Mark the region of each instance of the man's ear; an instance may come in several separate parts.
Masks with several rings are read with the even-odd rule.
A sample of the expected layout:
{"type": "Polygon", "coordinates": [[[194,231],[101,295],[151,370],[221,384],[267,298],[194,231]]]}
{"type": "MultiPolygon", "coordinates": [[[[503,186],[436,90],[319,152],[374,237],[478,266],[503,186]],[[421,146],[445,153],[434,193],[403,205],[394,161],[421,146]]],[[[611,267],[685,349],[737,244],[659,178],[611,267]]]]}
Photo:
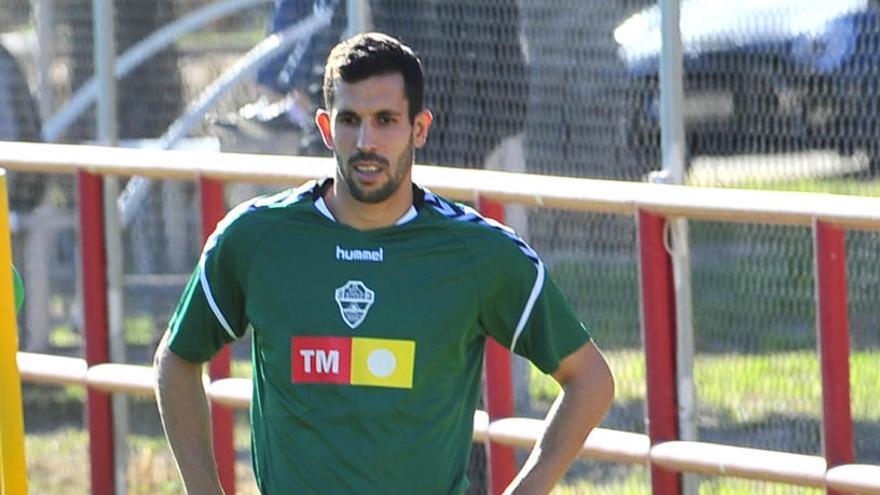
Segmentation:
{"type": "Polygon", "coordinates": [[[319,108],[316,112],[315,118],[315,122],[318,127],[325,145],[329,150],[334,150],[334,143],[331,128],[331,114],[327,110],[319,108]]]}
{"type": "Polygon", "coordinates": [[[424,109],[415,116],[413,127],[413,143],[416,148],[420,148],[425,145],[428,135],[430,127],[433,121],[433,115],[430,110],[424,109]]]}

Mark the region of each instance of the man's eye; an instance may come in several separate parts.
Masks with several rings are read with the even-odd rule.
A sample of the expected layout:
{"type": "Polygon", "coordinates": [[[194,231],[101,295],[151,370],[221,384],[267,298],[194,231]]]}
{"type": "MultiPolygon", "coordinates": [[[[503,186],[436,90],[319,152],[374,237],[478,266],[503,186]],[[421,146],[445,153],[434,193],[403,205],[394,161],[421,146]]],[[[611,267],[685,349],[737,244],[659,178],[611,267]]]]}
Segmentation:
{"type": "Polygon", "coordinates": [[[393,123],[395,120],[393,116],[389,115],[380,115],[378,119],[380,124],[387,125],[393,123]]]}
{"type": "Polygon", "coordinates": [[[356,119],[354,116],[348,115],[341,115],[337,117],[337,122],[340,124],[347,125],[351,125],[356,124],[356,119]]]}

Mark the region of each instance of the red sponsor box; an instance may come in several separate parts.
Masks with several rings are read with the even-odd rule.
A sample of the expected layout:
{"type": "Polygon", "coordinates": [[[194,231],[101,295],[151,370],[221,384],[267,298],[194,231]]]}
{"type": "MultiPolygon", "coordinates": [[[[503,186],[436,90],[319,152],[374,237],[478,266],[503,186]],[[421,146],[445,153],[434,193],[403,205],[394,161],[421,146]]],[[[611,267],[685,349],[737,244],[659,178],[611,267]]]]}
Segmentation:
{"type": "Polygon", "coordinates": [[[291,378],[294,383],[350,383],[351,369],[351,337],[293,337],[291,343],[291,378]]]}

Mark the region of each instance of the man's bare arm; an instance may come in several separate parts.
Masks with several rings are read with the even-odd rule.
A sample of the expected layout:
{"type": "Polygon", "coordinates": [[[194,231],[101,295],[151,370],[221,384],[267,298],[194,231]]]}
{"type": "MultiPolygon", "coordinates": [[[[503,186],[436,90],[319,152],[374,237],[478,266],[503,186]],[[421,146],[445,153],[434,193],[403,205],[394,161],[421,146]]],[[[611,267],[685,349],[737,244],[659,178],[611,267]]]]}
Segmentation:
{"type": "Polygon", "coordinates": [[[614,380],[606,361],[592,342],[589,342],[563,360],[558,370],[551,375],[562,385],[562,390],[547,415],[545,421],[546,427],[543,437],[537,442],[524,466],[506,491],[505,495],[548,494],[574,460],[591,430],[600,422],[610,406],[614,395],[614,380]]]}
{"type": "Polygon", "coordinates": [[[174,354],[167,346],[167,333],[159,344],[154,360],[154,366],[157,376],[156,396],[164,429],[188,494],[193,495],[214,495],[223,494],[218,475],[212,448],[211,422],[207,398],[202,379],[202,364],[188,361],[174,354]]]}

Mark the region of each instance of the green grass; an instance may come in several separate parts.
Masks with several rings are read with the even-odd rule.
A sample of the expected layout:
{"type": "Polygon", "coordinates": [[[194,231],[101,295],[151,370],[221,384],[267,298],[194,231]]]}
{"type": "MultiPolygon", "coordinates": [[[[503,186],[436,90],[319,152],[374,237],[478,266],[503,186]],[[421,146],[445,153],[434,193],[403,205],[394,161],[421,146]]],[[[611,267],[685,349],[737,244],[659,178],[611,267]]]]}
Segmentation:
{"type": "MultiPolygon", "coordinates": [[[[698,349],[705,352],[772,353],[816,349],[815,287],[812,231],[808,228],[695,221],[690,223],[691,277],[694,325],[698,349]]],[[[584,320],[602,349],[640,348],[639,285],[634,239],[632,251],[617,253],[613,258],[604,253],[548,261],[552,275],[562,291],[570,298],[577,314],[584,320]]],[[[880,235],[852,231],[848,236],[848,273],[850,284],[850,306],[854,349],[880,346],[880,338],[873,323],[880,315],[876,301],[880,299],[880,273],[875,254],[880,247],[880,235]]]]}
{"type": "MultiPolygon", "coordinates": [[[[764,355],[720,354],[700,354],[695,359],[694,378],[701,407],[720,413],[734,424],[760,420],[764,415],[803,416],[819,419],[821,412],[821,390],[819,360],[814,352],[801,351],[764,355]]],[[[852,412],[854,421],[880,422],[880,409],[875,406],[880,395],[880,352],[861,351],[852,354],[850,360],[852,412]]],[[[627,402],[645,399],[645,370],[643,353],[636,351],[606,351],[605,353],[616,379],[616,401],[627,402]]],[[[551,378],[532,366],[529,389],[532,398],[548,406],[559,392],[559,385],[551,378]]]]}
{"type": "Polygon", "coordinates": [[[81,347],[83,344],[83,340],[82,336],[79,332],[75,332],[71,325],[59,325],[51,328],[49,335],[49,344],[54,347],[61,348],[81,347]]]}
{"type": "MultiPolygon", "coordinates": [[[[159,332],[154,319],[148,315],[137,315],[125,319],[123,326],[123,333],[126,344],[133,345],[150,345],[154,343],[159,332]]],[[[75,331],[72,325],[68,324],[54,326],[50,331],[49,336],[49,342],[51,346],[58,348],[74,348],[83,346],[83,336],[81,332],[75,331]]]]}
{"type": "Polygon", "coordinates": [[[820,495],[825,493],[825,490],[773,483],[760,482],[731,478],[719,477],[717,478],[702,478],[700,481],[700,488],[699,493],[702,495],[749,495],[753,494],[774,495],[820,495]]]}
{"type": "Polygon", "coordinates": [[[252,378],[252,362],[249,360],[240,360],[236,359],[231,362],[230,374],[232,377],[247,378],[252,378]]]}
{"type": "MultiPolygon", "coordinates": [[[[723,420],[732,429],[744,424],[760,422],[770,415],[819,419],[821,412],[821,391],[819,387],[819,362],[813,351],[798,351],[762,355],[722,354],[699,354],[694,365],[700,408],[723,420]]],[[[27,436],[26,454],[32,493],[87,493],[88,473],[82,460],[88,458],[86,431],[74,428],[64,428],[27,436]]],[[[162,436],[133,435],[130,439],[129,494],[180,493],[179,479],[162,436]]],[[[854,420],[858,422],[880,422],[880,408],[876,408],[876,399],[880,394],[880,366],[876,365],[880,352],[859,351],[852,354],[850,362],[852,381],[852,408],[854,420]]],[[[646,469],[641,466],[617,466],[611,475],[606,475],[599,481],[585,481],[575,473],[554,490],[554,495],[595,494],[648,494],[649,486],[646,469]]],[[[617,402],[626,404],[643,401],[645,396],[645,370],[643,353],[637,350],[613,350],[605,352],[617,380],[617,402]]],[[[701,494],[737,495],[756,494],[817,494],[821,491],[720,477],[701,480],[701,494]]],[[[82,401],[82,387],[66,387],[26,386],[25,397],[28,407],[51,407],[51,403],[75,400],[70,394],[76,389],[82,401]]],[[[559,389],[552,379],[533,368],[529,391],[535,402],[548,406],[559,389]]],[[[256,494],[249,466],[241,459],[236,467],[241,493],[256,494]]],[[[247,450],[249,435],[244,413],[239,413],[235,436],[238,451],[247,450]]],[[[244,376],[250,373],[250,362],[237,360],[233,364],[233,375],[244,376]]],[[[585,460],[588,465],[595,461],[585,460]]]]}
{"type": "MultiPolygon", "coordinates": [[[[695,380],[703,421],[721,418],[732,431],[742,425],[768,421],[773,416],[819,420],[821,416],[821,395],[819,362],[814,352],[800,351],[762,355],[718,354],[698,355],[695,364],[695,380]]],[[[880,408],[876,407],[876,399],[880,394],[880,352],[863,351],[852,354],[850,361],[853,420],[857,422],[880,422],[880,408]]],[[[649,483],[646,470],[639,466],[633,466],[605,481],[597,482],[570,477],[553,491],[553,495],[598,494],[650,494],[649,483]]],[[[645,401],[645,376],[644,355],[639,351],[624,350],[604,352],[617,380],[616,402],[645,401]]],[[[790,495],[818,495],[824,491],[779,484],[758,482],[725,477],[702,477],[700,483],[700,495],[790,495]]],[[[545,407],[549,406],[559,389],[556,382],[533,367],[530,378],[530,393],[533,399],[545,407]]]]}
{"type": "MultiPolygon", "coordinates": [[[[808,230],[779,227],[763,227],[701,222],[691,222],[691,272],[694,324],[697,333],[713,351],[773,352],[815,348],[815,310],[811,236],[808,230]]],[[[584,320],[603,349],[640,348],[639,283],[636,252],[630,256],[612,260],[587,255],[581,258],[556,261],[551,267],[551,273],[563,292],[570,298],[578,315],[584,320]]]]}
{"type": "Polygon", "coordinates": [[[575,311],[587,324],[593,336],[605,348],[640,348],[639,297],[638,276],[635,263],[625,259],[613,261],[586,256],[582,259],[565,259],[553,263],[550,270],[554,280],[571,301],[575,311]]]}
{"type": "MultiPolygon", "coordinates": [[[[63,428],[40,434],[31,434],[26,437],[25,453],[28,469],[29,492],[36,494],[52,494],[59,493],[82,494],[89,493],[88,432],[75,428],[63,428]]],[[[183,493],[182,483],[165,439],[160,436],[130,435],[128,439],[129,445],[127,473],[127,492],[131,495],[159,495],[183,493]]],[[[239,459],[236,463],[236,493],[243,495],[258,495],[249,463],[246,459],[239,459]]],[[[238,421],[235,433],[236,447],[240,452],[248,448],[249,434],[246,422],[238,421]]]]}
{"type": "Polygon", "coordinates": [[[156,326],[154,318],[149,315],[140,315],[131,317],[125,319],[123,327],[124,340],[127,344],[134,345],[151,345],[155,340],[160,331],[156,326]]]}
{"type": "MultiPolygon", "coordinates": [[[[626,471],[613,479],[605,482],[592,482],[574,479],[570,476],[558,484],[552,491],[551,495],[618,495],[622,494],[633,495],[651,495],[649,477],[647,468],[640,466],[630,466],[626,471]]],[[[579,461],[588,463],[591,461],[579,461]]]]}
{"type": "MultiPolygon", "coordinates": [[[[809,229],[691,222],[692,249],[710,253],[691,267],[695,285],[694,306],[699,350],[694,372],[702,421],[717,421],[729,429],[747,428],[775,416],[820,421],[821,397],[814,320],[811,237],[809,229]]],[[[640,333],[637,258],[634,253],[615,253],[616,258],[586,256],[555,261],[550,268],[556,282],[569,297],[607,356],[617,380],[616,403],[637,408],[645,399],[645,372],[640,333]]],[[[28,456],[32,493],[85,493],[88,473],[82,463],[88,456],[82,430],[59,430],[46,434],[28,436],[28,456]]],[[[161,438],[134,442],[129,478],[144,478],[130,493],[179,493],[178,476],[170,467],[167,447],[161,438]]],[[[880,352],[854,345],[851,361],[853,418],[858,422],[880,422],[876,398],[880,396],[880,352]]],[[[573,476],[556,489],[553,494],[649,494],[647,471],[643,466],[617,467],[606,480],[586,482],[573,476]]],[[[872,238],[855,238],[866,254],[850,258],[851,280],[864,280],[851,295],[853,312],[866,314],[870,323],[880,296],[880,284],[875,284],[877,269],[872,238]]],[[[821,491],[725,478],[704,478],[700,494],[817,494],[821,491]]],[[[799,181],[757,187],[880,196],[880,182],[871,183],[799,181]]],[[[83,399],[83,387],[58,387],[42,394],[24,387],[26,404],[58,403],[83,399]]],[[[150,343],[158,332],[151,318],[135,316],[126,319],[125,341],[135,344],[150,343]]],[[[558,391],[556,383],[535,371],[529,387],[533,401],[547,407],[558,391]]],[[[81,335],[68,326],[54,328],[50,337],[60,347],[81,345],[81,335]]],[[[245,461],[236,468],[245,494],[252,485],[252,476],[245,461]]],[[[232,364],[232,376],[251,376],[250,360],[235,360],[232,364]]],[[[239,428],[235,433],[239,449],[247,449],[248,430],[239,428]]],[[[866,332],[876,332],[876,325],[871,324],[866,332]]]]}
{"type": "Polygon", "coordinates": [[[805,178],[796,180],[764,182],[748,181],[736,185],[737,188],[784,191],[809,192],[876,197],[880,195],[880,180],[864,181],[859,181],[848,179],[811,179],[805,178]]]}
{"type": "MultiPolygon", "coordinates": [[[[643,400],[645,396],[645,374],[644,355],[639,351],[602,351],[608,361],[616,382],[615,401],[624,402],[643,400]]],[[[529,392],[531,399],[548,408],[560,390],[558,383],[551,377],[544,374],[532,364],[529,379],[529,392]]]]}
{"type": "Polygon", "coordinates": [[[38,410],[46,409],[49,410],[62,406],[73,406],[84,401],[86,396],[85,386],[77,385],[50,385],[27,383],[22,383],[22,400],[25,407],[32,407],[38,410]]]}
{"type": "Polygon", "coordinates": [[[25,453],[28,469],[29,493],[88,493],[88,470],[84,461],[88,456],[88,435],[86,431],[72,428],[60,429],[49,434],[27,435],[25,442],[25,453]]]}
{"type": "MultiPolygon", "coordinates": [[[[634,466],[625,473],[608,482],[562,481],[550,494],[552,495],[651,495],[650,480],[647,469],[640,466],[634,466]]],[[[772,483],[761,482],[724,477],[699,477],[699,495],[823,495],[823,490],[772,483]]]]}
{"type": "MultiPolygon", "coordinates": [[[[702,478],[699,482],[699,495],[818,495],[825,494],[824,490],[775,483],[761,482],[723,477],[716,478],[702,478]]],[[[649,475],[636,472],[626,476],[623,480],[607,483],[573,482],[562,482],[552,491],[550,495],[651,495],[649,475]]]]}

